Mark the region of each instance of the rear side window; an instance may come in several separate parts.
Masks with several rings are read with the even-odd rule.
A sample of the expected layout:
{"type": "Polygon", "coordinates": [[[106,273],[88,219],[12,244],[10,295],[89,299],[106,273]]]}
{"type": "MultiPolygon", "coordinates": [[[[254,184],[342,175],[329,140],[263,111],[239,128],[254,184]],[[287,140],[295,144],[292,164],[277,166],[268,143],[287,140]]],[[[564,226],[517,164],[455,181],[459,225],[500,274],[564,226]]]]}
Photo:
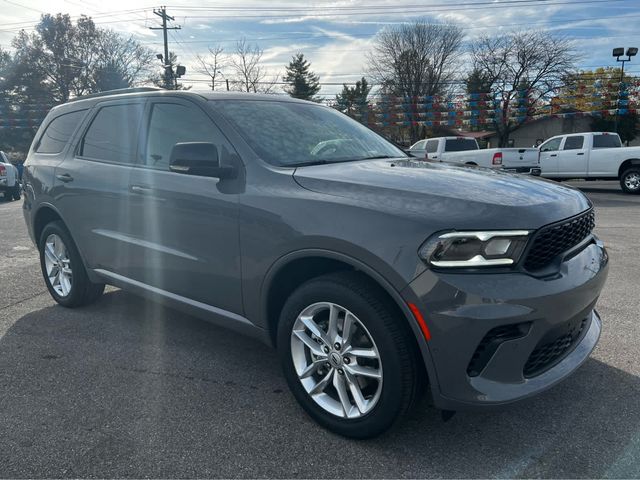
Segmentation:
{"type": "Polygon", "coordinates": [[[570,136],[566,138],[563,150],[568,150],[581,149],[583,148],[584,140],[584,136],[570,136]]]}
{"type": "Polygon", "coordinates": [[[427,142],[426,147],[426,152],[429,153],[435,153],[437,152],[438,144],[438,140],[431,140],[427,142]]]}
{"type": "Polygon", "coordinates": [[[38,153],[54,154],[62,152],[62,151],[77,127],[84,116],[86,109],[77,111],[61,115],[57,117],[49,123],[39,141],[35,151],[38,153]]]}
{"type": "Polygon", "coordinates": [[[83,139],[80,151],[81,156],[93,159],[125,164],[130,163],[135,163],[135,159],[140,122],[143,114],[143,103],[115,105],[102,107],[94,118],[83,139]]]}
{"type": "Polygon", "coordinates": [[[618,148],[622,146],[620,138],[616,135],[593,135],[593,148],[618,148]]]}
{"type": "Polygon", "coordinates": [[[445,145],[445,152],[457,152],[462,151],[477,150],[478,148],[476,141],[473,139],[458,138],[454,139],[447,139],[445,145]]]}

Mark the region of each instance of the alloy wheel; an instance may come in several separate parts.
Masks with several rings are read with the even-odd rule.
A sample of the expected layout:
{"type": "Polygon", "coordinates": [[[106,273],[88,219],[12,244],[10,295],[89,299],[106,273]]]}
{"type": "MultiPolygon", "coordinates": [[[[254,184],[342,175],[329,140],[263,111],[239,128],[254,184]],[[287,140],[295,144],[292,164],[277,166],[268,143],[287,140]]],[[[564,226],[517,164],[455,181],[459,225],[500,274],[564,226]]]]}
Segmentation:
{"type": "Polygon", "coordinates": [[[71,292],[73,281],[73,276],[68,251],[61,237],[56,234],[51,234],[46,239],[44,249],[45,264],[47,277],[51,286],[59,297],[67,297],[71,292]]]}
{"type": "Polygon", "coordinates": [[[319,302],[308,306],[299,314],[293,326],[291,337],[291,354],[295,370],[304,389],[317,404],[326,411],[341,418],[357,418],[367,414],[375,407],[381,395],[383,378],[382,363],[378,349],[370,333],[359,319],[351,312],[342,306],[328,302],[319,302]]]}
{"type": "Polygon", "coordinates": [[[639,190],[640,188],[640,173],[634,172],[632,172],[625,176],[624,181],[625,185],[627,189],[632,191],[639,190]]]}

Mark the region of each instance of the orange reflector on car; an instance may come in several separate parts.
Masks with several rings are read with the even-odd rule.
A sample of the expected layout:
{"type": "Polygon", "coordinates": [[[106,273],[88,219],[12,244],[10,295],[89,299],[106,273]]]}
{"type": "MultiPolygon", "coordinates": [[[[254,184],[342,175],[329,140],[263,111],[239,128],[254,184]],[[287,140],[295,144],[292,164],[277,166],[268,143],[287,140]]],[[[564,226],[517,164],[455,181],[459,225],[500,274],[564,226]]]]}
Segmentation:
{"type": "Polygon", "coordinates": [[[427,341],[431,340],[431,334],[421,313],[416,305],[412,303],[408,303],[408,305],[420,327],[421,330],[424,336],[427,341]]]}

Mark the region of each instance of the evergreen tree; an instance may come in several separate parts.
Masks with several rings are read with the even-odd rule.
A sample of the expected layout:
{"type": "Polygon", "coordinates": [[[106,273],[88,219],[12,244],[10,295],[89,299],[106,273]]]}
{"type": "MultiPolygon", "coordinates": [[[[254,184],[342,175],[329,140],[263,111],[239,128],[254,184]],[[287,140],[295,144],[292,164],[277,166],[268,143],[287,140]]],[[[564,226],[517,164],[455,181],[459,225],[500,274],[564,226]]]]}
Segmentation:
{"type": "Polygon", "coordinates": [[[304,58],[304,54],[300,53],[293,56],[292,60],[286,68],[286,73],[282,79],[288,84],[283,90],[292,97],[306,100],[319,101],[315,96],[320,90],[319,77],[310,70],[310,63],[304,58]]]}
{"type": "Polygon", "coordinates": [[[335,108],[340,111],[350,116],[355,116],[359,120],[363,121],[365,118],[359,118],[364,116],[368,108],[368,97],[371,87],[363,76],[360,81],[357,81],[354,87],[350,87],[344,83],[342,92],[336,95],[336,101],[335,108]]]}

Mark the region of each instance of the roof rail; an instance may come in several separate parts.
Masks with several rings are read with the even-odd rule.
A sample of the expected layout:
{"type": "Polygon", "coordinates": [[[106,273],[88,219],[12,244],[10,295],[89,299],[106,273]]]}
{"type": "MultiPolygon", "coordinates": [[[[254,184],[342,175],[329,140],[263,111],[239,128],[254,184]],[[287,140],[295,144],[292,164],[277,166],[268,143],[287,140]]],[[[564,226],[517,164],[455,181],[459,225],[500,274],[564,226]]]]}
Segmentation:
{"type": "Polygon", "coordinates": [[[71,99],[67,102],[72,102],[81,100],[101,97],[120,94],[135,93],[154,91],[159,91],[164,89],[154,87],[136,87],[130,88],[117,89],[99,92],[81,96],[71,99]]]}

